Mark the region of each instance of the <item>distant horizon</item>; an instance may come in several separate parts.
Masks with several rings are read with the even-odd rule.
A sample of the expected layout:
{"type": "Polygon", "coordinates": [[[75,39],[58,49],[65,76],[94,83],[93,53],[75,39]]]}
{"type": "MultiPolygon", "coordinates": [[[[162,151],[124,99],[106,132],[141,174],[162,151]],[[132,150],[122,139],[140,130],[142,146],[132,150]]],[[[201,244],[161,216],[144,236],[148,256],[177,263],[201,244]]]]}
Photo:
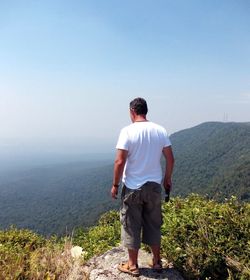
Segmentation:
{"type": "MultiPolygon", "coordinates": [[[[65,138],[61,143],[59,139],[44,139],[36,142],[29,139],[23,140],[13,139],[9,142],[7,138],[8,145],[3,145],[3,139],[0,139],[0,166],[4,171],[12,166],[21,166],[26,162],[29,167],[31,164],[37,165],[48,164],[89,160],[113,160],[115,155],[115,147],[117,139],[114,139],[113,143],[106,143],[98,146],[97,139],[90,141],[90,143],[85,143],[79,139],[75,142],[71,139],[68,143],[65,138]]],[[[222,123],[227,124],[233,123],[246,124],[250,122],[224,122],[209,121],[197,124],[191,127],[184,128],[171,134],[170,136],[176,133],[207,123],[222,123]]]]}
{"type": "MultiPolygon", "coordinates": [[[[66,138],[62,137],[56,138],[55,137],[51,138],[30,138],[26,137],[14,138],[8,138],[0,137],[0,153],[2,148],[3,149],[7,150],[14,147],[19,148],[21,153],[23,148],[32,148],[34,149],[43,147],[49,151],[51,147],[55,147],[59,145],[59,149],[58,152],[63,151],[64,155],[70,153],[70,154],[79,153],[80,149],[85,154],[95,154],[102,153],[106,154],[109,153],[110,149],[115,149],[117,138],[113,138],[112,141],[108,141],[98,140],[101,138],[89,136],[85,138],[76,138],[70,137],[66,138]],[[66,147],[75,147],[73,150],[67,151],[66,147]],[[87,150],[87,152],[84,151],[87,150]]],[[[200,125],[206,123],[234,123],[245,124],[250,123],[250,119],[249,121],[240,121],[242,122],[234,121],[207,121],[195,124],[191,126],[185,127],[181,129],[167,134],[170,136],[183,130],[189,129],[200,125]]],[[[121,126],[119,130],[117,130],[117,137],[118,137],[120,131],[123,127],[121,126]]],[[[127,125],[131,124],[131,122],[128,122],[127,125]]]]}

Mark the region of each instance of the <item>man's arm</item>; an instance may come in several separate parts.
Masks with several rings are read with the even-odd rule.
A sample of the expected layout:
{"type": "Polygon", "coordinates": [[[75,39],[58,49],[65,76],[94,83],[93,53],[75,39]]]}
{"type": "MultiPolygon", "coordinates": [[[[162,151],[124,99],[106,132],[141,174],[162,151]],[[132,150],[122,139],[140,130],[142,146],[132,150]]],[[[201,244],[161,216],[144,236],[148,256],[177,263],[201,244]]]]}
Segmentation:
{"type": "Polygon", "coordinates": [[[163,154],[165,158],[166,162],[166,166],[164,180],[163,184],[165,189],[167,190],[171,189],[172,183],[172,176],[174,165],[174,158],[171,146],[168,146],[163,148],[163,154]]]}
{"type": "Polygon", "coordinates": [[[123,173],[124,167],[127,159],[128,151],[124,150],[118,149],[116,153],[116,155],[114,164],[113,183],[111,190],[111,194],[112,198],[117,198],[118,190],[118,186],[123,173]]]}

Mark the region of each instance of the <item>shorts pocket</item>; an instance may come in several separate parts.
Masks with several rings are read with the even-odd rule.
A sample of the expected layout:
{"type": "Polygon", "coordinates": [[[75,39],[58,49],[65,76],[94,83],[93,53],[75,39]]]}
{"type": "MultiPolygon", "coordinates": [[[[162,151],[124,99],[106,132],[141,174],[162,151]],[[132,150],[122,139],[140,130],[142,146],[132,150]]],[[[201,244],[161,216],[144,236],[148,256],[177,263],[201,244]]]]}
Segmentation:
{"type": "Polygon", "coordinates": [[[162,190],[161,186],[157,184],[153,186],[152,191],[152,192],[156,193],[161,194],[162,190]]]}
{"type": "Polygon", "coordinates": [[[123,227],[126,228],[127,226],[127,213],[126,208],[125,210],[124,208],[120,210],[120,221],[123,227]]]}

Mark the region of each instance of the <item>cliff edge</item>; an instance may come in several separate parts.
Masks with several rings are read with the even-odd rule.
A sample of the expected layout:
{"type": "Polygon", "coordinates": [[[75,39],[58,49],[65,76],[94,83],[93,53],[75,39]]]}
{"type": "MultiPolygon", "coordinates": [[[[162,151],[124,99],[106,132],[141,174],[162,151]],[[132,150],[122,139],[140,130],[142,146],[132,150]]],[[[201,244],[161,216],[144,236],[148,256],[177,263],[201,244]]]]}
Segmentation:
{"type": "MultiPolygon", "coordinates": [[[[87,264],[86,268],[87,279],[94,280],[112,280],[123,279],[130,280],[137,278],[121,272],[117,268],[119,263],[127,261],[127,252],[125,248],[121,247],[115,247],[102,255],[92,258],[87,264]]],[[[157,279],[174,280],[184,280],[180,273],[173,268],[170,264],[163,260],[163,264],[164,270],[160,273],[155,272],[151,269],[150,269],[148,264],[151,259],[151,255],[144,250],[140,250],[139,255],[138,262],[140,270],[140,276],[136,279],[145,280],[157,279]]]]}

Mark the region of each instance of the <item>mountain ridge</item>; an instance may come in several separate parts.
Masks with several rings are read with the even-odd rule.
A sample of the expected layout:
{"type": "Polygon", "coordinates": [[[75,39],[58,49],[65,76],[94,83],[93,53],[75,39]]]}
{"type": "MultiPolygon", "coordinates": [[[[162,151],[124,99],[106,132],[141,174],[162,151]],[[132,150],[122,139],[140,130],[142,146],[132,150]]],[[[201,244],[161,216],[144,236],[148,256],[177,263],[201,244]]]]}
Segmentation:
{"type": "Polygon", "coordinates": [[[191,192],[196,192],[202,194],[206,194],[211,198],[215,198],[221,200],[226,196],[236,195],[239,199],[248,200],[250,176],[250,122],[242,123],[234,123],[206,122],[189,129],[186,129],[171,135],[171,139],[176,160],[174,179],[174,189],[173,194],[178,195],[186,195],[191,192]],[[240,184],[240,190],[229,190],[233,183],[235,177],[239,179],[235,180],[240,184]]]}
{"type": "MultiPolygon", "coordinates": [[[[56,234],[63,235],[70,232],[77,227],[88,227],[94,224],[101,214],[109,210],[119,208],[119,200],[112,201],[110,195],[110,188],[112,181],[113,163],[109,161],[94,167],[93,163],[82,162],[39,167],[21,173],[0,184],[0,226],[3,230],[13,224],[20,228],[28,228],[45,235],[56,234]]],[[[188,129],[182,130],[170,136],[176,160],[173,178],[173,190],[170,196],[186,196],[191,193],[197,193],[221,201],[234,195],[243,201],[249,201],[250,185],[250,123],[229,123],[207,122],[188,129]]]]}

